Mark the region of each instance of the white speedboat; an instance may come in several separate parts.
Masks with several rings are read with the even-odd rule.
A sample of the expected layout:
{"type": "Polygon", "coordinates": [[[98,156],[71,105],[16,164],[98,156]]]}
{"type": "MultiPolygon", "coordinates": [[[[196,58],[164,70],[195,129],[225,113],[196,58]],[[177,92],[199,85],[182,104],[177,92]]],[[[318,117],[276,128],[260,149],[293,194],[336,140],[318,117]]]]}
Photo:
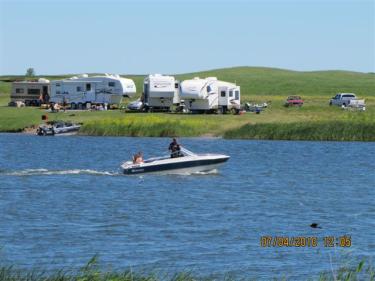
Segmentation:
{"type": "Polygon", "coordinates": [[[43,124],[38,127],[36,134],[40,136],[46,136],[65,135],[69,135],[76,134],[79,130],[81,126],[82,125],[71,123],[73,122],[66,121],[68,122],[62,121],[52,121],[45,124],[43,124]]]}
{"type": "Polygon", "coordinates": [[[181,148],[181,152],[179,157],[172,158],[169,156],[154,158],[152,158],[145,160],[141,163],[133,163],[133,161],[128,161],[122,164],[121,167],[123,170],[124,174],[138,174],[145,173],[158,172],[172,174],[194,173],[201,172],[206,172],[211,171],[217,168],[222,164],[227,161],[230,157],[226,155],[216,154],[196,154],[184,148],[181,148]]]}

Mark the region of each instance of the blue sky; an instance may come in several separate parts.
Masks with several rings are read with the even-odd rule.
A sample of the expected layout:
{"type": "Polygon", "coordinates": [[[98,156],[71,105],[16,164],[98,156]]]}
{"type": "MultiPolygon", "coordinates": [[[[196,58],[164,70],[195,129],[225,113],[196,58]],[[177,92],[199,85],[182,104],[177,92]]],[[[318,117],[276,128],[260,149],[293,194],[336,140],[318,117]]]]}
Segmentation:
{"type": "Polygon", "coordinates": [[[279,0],[251,1],[239,0],[229,1],[198,0],[172,1],[129,1],[111,0],[107,1],[69,0],[64,1],[0,0],[0,75],[9,74],[24,74],[28,67],[33,67],[37,74],[53,74],[101,72],[131,74],[162,73],[181,73],[232,66],[259,66],[274,67],[298,70],[321,70],[336,69],[366,72],[375,72],[375,0],[338,0],[316,1],[310,0],[288,1],[279,0]]]}

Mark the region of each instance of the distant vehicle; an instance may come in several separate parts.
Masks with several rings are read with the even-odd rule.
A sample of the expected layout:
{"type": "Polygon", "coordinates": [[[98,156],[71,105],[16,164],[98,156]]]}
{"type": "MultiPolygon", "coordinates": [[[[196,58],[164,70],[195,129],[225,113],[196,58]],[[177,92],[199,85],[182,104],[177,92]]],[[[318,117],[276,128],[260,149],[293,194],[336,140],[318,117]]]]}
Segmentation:
{"type": "Polygon", "coordinates": [[[347,106],[343,106],[344,109],[355,110],[365,111],[366,109],[365,100],[363,99],[352,99],[347,106]]]}
{"type": "Polygon", "coordinates": [[[71,109],[83,109],[94,104],[97,105],[106,105],[119,104],[122,100],[123,97],[132,97],[136,92],[136,87],[134,81],[130,79],[123,78],[118,75],[111,75],[107,74],[103,76],[93,76],[89,77],[87,74],[83,74],[78,77],[72,77],[68,79],[51,81],[51,95],[50,102],[69,105],[71,109]]]}
{"type": "Polygon", "coordinates": [[[288,97],[284,105],[284,106],[288,107],[293,106],[297,106],[301,107],[302,106],[304,102],[300,96],[288,96],[288,97]]]}
{"type": "Polygon", "coordinates": [[[172,111],[172,106],[179,106],[180,102],[179,93],[179,82],[173,76],[169,76],[158,74],[152,74],[154,75],[149,75],[144,79],[142,99],[144,102],[144,109],[147,111],[172,111]]]}
{"type": "Polygon", "coordinates": [[[330,105],[344,106],[348,106],[351,100],[353,100],[357,99],[356,95],[353,93],[340,93],[338,94],[330,100],[329,105],[332,106],[330,105]]]}
{"type": "Polygon", "coordinates": [[[50,121],[52,122],[47,122],[47,124],[43,124],[38,127],[36,134],[40,136],[45,136],[64,135],[69,135],[74,134],[78,132],[81,126],[82,125],[71,123],[73,122],[55,121],[50,121]]]}
{"type": "Polygon", "coordinates": [[[12,83],[11,100],[8,105],[11,106],[17,106],[21,103],[27,106],[39,106],[43,103],[49,103],[50,81],[43,78],[39,78],[38,80],[32,81],[18,81],[12,83]]]}
{"type": "Polygon", "coordinates": [[[138,99],[134,101],[129,103],[127,107],[128,110],[135,111],[141,111],[143,108],[143,102],[139,99],[138,99]]]}
{"type": "Polygon", "coordinates": [[[230,111],[234,113],[239,112],[240,108],[240,87],[233,83],[218,80],[216,77],[208,77],[203,79],[196,77],[189,80],[185,80],[180,83],[180,99],[185,101],[184,102],[186,109],[191,112],[202,113],[215,113],[213,112],[225,113],[230,111]]]}

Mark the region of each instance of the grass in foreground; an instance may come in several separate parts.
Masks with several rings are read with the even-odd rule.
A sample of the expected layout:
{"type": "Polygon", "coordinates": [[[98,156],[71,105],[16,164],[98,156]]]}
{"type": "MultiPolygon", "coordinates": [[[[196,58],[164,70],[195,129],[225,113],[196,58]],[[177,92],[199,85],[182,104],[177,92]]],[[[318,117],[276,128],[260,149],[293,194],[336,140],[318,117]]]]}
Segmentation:
{"type": "MultiPolygon", "coordinates": [[[[187,272],[163,275],[152,273],[140,273],[134,272],[130,269],[122,272],[117,271],[105,271],[101,270],[97,262],[97,258],[93,257],[80,271],[76,272],[66,270],[62,270],[50,273],[35,270],[27,271],[18,270],[13,267],[0,266],[0,281],[103,281],[107,280],[116,281],[200,281],[207,281],[222,280],[226,281],[245,280],[258,280],[255,278],[237,278],[226,275],[220,278],[208,276],[204,277],[187,272]]],[[[357,266],[349,267],[342,267],[337,270],[322,273],[316,278],[309,278],[306,280],[327,281],[374,281],[375,277],[375,272],[373,266],[369,263],[366,264],[365,261],[360,261],[357,266]]],[[[272,280],[289,280],[280,273],[280,277],[272,280]]]]}

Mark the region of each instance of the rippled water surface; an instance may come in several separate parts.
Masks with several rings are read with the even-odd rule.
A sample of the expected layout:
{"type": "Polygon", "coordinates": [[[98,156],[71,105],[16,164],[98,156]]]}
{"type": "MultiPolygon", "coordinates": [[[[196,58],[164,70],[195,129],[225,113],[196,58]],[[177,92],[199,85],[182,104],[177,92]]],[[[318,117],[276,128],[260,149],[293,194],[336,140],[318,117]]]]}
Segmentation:
{"type": "Polygon", "coordinates": [[[196,152],[216,152],[231,155],[231,159],[215,173],[204,175],[159,175],[125,176],[120,173],[119,165],[136,151],[142,150],[146,157],[165,154],[170,139],[158,138],[63,137],[41,137],[13,134],[1,134],[0,139],[0,257],[1,262],[23,268],[41,267],[47,270],[82,267],[93,255],[98,254],[100,263],[104,268],[146,270],[171,273],[181,271],[195,272],[200,275],[231,275],[267,279],[283,275],[295,279],[302,279],[337,266],[344,261],[375,257],[375,145],[371,143],[323,142],[246,141],[213,139],[181,139],[182,144],[196,152]],[[264,248],[260,246],[261,235],[284,236],[313,236],[319,239],[317,248],[275,247],[264,248]],[[351,235],[352,242],[351,248],[329,248],[323,246],[323,236],[351,235]],[[314,221],[323,227],[315,230],[308,226],[314,221]]]}

